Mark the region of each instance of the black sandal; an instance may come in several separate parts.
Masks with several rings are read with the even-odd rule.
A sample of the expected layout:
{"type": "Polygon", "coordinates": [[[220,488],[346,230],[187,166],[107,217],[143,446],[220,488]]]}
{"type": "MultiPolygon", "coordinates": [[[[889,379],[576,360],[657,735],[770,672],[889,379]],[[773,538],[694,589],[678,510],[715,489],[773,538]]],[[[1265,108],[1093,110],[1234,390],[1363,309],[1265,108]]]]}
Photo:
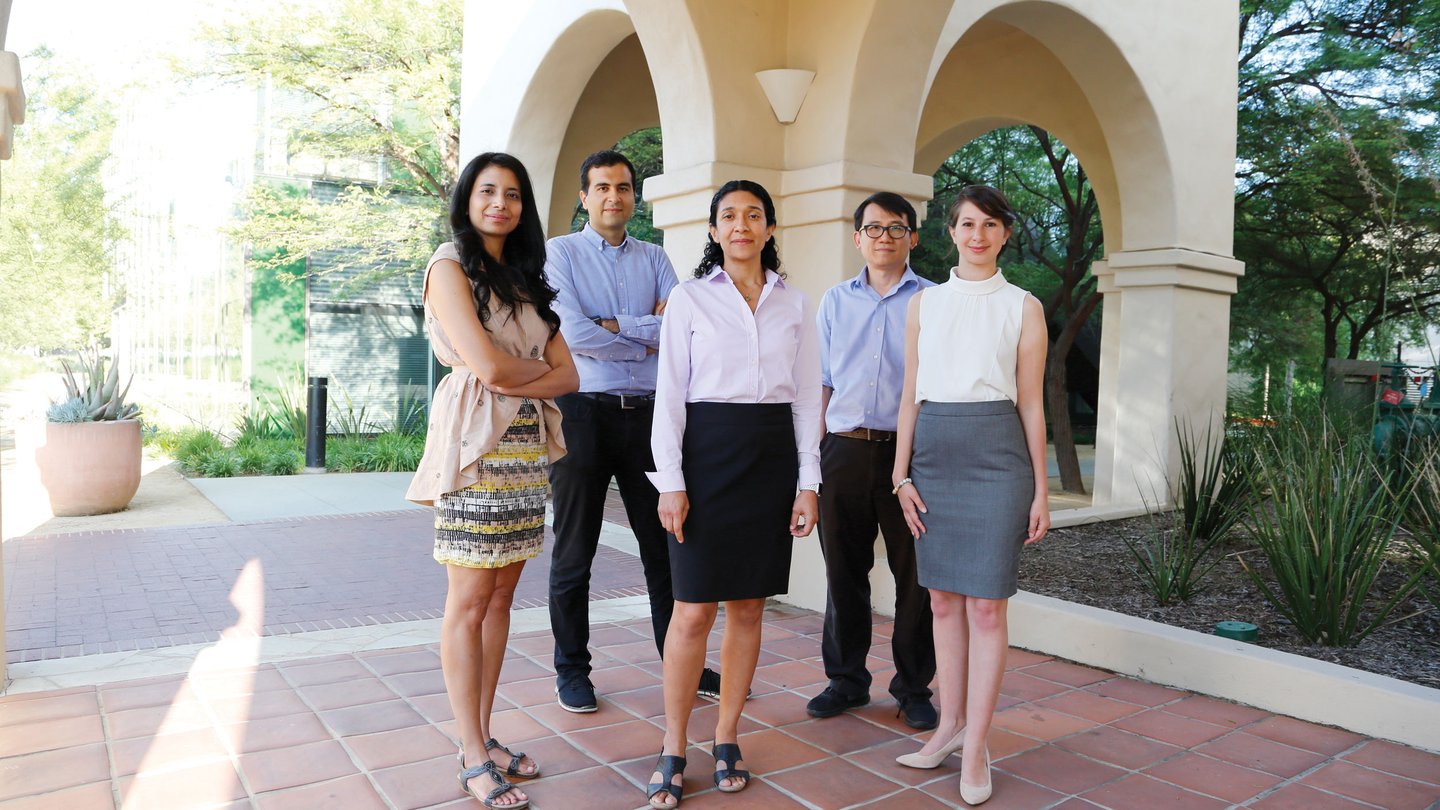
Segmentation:
{"type": "Polygon", "coordinates": [[[678,806],[682,798],[683,790],[683,774],[688,761],[682,756],[671,756],[662,754],[657,761],[656,769],[661,775],[661,782],[652,782],[647,785],[647,799],[649,806],[658,810],[669,810],[678,806]],[[675,804],[656,804],[655,799],[660,793],[668,793],[675,798],[675,804]],[[682,784],[674,784],[673,780],[676,775],[682,776],[682,784]]]}
{"type": "Polygon", "coordinates": [[[483,744],[487,753],[493,750],[499,750],[511,757],[510,762],[505,767],[504,772],[509,777],[527,779],[537,778],[541,775],[539,767],[537,762],[535,771],[527,773],[520,770],[519,766],[526,756],[524,752],[514,752],[499,743],[493,736],[483,744]]]}
{"type": "Polygon", "coordinates": [[[725,793],[737,793],[744,789],[748,784],[750,777],[749,771],[735,768],[734,765],[743,759],[738,743],[729,743],[721,744],[717,742],[712,749],[712,755],[717,767],[714,773],[714,781],[717,789],[725,793]],[[744,780],[739,786],[722,786],[722,781],[729,778],[739,778],[744,780]],[[718,766],[723,762],[727,765],[722,769],[718,766]]]}
{"type": "Polygon", "coordinates": [[[478,800],[487,808],[494,810],[521,810],[530,806],[529,798],[509,804],[498,804],[494,801],[506,793],[518,790],[516,786],[508,782],[493,761],[487,759],[483,764],[464,769],[459,774],[462,791],[478,800]],[[483,797],[471,789],[468,782],[475,777],[488,774],[498,785],[483,797]]]}

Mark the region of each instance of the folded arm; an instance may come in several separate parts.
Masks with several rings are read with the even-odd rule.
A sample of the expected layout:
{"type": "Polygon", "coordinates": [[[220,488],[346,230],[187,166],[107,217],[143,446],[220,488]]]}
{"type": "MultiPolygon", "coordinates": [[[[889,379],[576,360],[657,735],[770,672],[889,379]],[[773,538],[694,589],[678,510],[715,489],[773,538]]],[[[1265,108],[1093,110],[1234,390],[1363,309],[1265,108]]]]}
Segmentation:
{"type": "Polygon", "coordinates": [[[431,271],[424,295],[444,332],[471,372],[488,388],[523,385],[537,380],[552,369],[542,360],[516,357],[496,347],[481,322],[476,311],[470,282],[457,262],[442,258],[431,271]]]}

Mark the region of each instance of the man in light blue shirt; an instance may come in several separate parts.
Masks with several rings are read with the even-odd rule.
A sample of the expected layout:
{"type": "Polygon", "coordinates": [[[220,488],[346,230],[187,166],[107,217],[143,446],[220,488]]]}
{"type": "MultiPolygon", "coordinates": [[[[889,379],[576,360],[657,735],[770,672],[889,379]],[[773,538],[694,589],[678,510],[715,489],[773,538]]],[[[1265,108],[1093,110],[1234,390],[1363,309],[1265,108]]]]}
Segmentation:
{"type": "MultiPolygon", "coordinates": [[[[593,712],[599,708],[590,676],[588,599],[591,569],[597,548],[610,480],[615,479],[638,547],[648,589],[655,642],[662,653],[673,606],[667,540],[657,514],[658,494],[644,473],[653,468],[650,444],[660,326],[666,302],[678,279],[662,247],[635,239],[625,230],[635,208],[635,178],[633,164],[619,152],[606,150],[587,157],[580,170],[580,198],[590,222],[579,232],[551,239],[547,246],[546,280],[559,292],[554,305],[580,377],[580,392],[558,398],[568,454],[550,466],[555,532],[549,583],[549,609],[555,642],[554,659],[559,705],[572,712],[593,712]]],[[[718,674],[706,669],[698,691],[718,697],[718,674]]]]}
{"type": "Polygon", "coordinates": [[[891,192],[877,192],[861,203],[854,215],[855,243],[867,263],[858,275],[829,289],[823,297],[816,317],[821,349],[824,436],[821,446],[822,481],[819,528],[829,590],[822,637],[822,657],[830,684],[806,705],[809,715],[827,718],[868,703],[871,677],[865,663],[871,644],[870,574],[877,528],[885,541],[887,561],[896,581],[896,618],[891,643],[896,672],[889,685],[907,725],[919,729],[934,728],[938,720],[928,686],[936,671],[929,596],[917,583],[913,540],[891,486],[899,405],[903,385],[906,308],[911,297],[932,283],[917,276],[908,265],[909,253],[918,241],[916,210],[905,198],[891,192]]]}

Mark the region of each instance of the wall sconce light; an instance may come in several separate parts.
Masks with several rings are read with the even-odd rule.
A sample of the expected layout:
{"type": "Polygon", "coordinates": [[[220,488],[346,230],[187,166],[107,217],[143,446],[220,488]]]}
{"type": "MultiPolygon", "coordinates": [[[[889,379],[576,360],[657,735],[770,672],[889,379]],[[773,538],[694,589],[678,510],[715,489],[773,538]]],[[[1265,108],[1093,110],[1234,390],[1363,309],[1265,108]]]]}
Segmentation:
{"type": "Polygon", "coordinates": [[[756,77],[762,87],[778,121],[787,125],[794,122],[816,74],[814,71],[798,69],[774,69],[757,72],[756,77]]]}

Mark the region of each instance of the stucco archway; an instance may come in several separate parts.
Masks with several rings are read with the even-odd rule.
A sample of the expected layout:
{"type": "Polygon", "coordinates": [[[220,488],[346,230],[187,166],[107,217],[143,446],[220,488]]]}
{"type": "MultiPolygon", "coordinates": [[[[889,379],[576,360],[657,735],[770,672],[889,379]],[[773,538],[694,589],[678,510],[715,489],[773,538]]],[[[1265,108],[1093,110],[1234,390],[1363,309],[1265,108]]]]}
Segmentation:
{"type": "MultiPolygon", "coordinates": [[[[1096,460],[1096,514],[1112,515],[1139,507],[1140,496],[1159,492],[1176,459],[1172,438],[1175,418],[1217,418],[1223,409],[1229,297],[1241,268],[1230,256],[1233,200],[1237,0],[1175,5],[1135,0],[946,0],[898,4],[872,0],[624,0],[519,0],[503,6],[468,0],[462,152],[505,147],[527,160],[554,232],[567,223],[582,155],[658,119],[664,139],[665,173],[647,181],[646,194],[676,267],[691,266],[704,240],[708,198],[725,179],[746,176],[770,187],[779,208],[781,251],[792,281],[813,296],[858,269],[849,214],[867,193],[886,188],[923,203],[931,195],[931,173],[943,158],[974,137],[997,127],[1031,122],[1052,132],[1084,162],[1102,208],[1108,257],[1093,267],[1105,298],[1100,400],[1105,405],[1096,460]],[[755,73],[774,68],[806,69],[816,74],[795,122],[777,122],[755,73]],[[469,44],[503,43],[503,53],[469,58],[469,44]]],[[[823,588],[803,576],[790,595],[803,605],[823,601],[823,588]]]]}

